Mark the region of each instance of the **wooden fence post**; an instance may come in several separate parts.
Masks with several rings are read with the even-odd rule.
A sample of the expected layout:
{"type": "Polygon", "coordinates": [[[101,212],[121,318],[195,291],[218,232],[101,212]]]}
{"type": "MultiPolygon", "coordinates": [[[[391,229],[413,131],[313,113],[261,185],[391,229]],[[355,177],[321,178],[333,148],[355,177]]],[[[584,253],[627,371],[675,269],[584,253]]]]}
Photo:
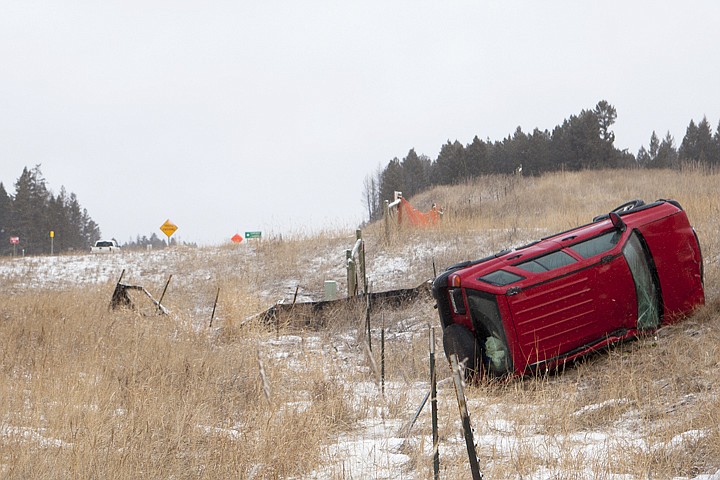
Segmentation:
{"type": "Polygon", "coordinates": [[[354,260],[352,258],[352,250],[346,250],[347,279],[348,299],[356,294],[356,268],[354,260]]]}
{"type": "MultiPolygon", "coordinates": [[[[366,331],[368,340],[368,344],[370,351],[372,351],[371,324],[371,298],[368,293],[366,296],[366,308],[365,312],[366,320],[366,331]]],[[[384,318],[383,321],[384,323],[384,318]]]]}
{"type": "Polygon", "coordinates": [[[361,242],[360,244],[360,248],[358,252],[359,257],[360,271],[362,276],[363,284],[363,291],[367,296],[368,290],[368,284],[366,266],[365,248],[365,244],[362,238],[362,230],[358,229],[356,232],[356,239],[361,242]]]}
{"type": "Polygon", "coordinates": [[[384,200],[383,212],[385,232],[385,239],[386,243],[390,243],[390,221],[389,200],[384,200]]]}

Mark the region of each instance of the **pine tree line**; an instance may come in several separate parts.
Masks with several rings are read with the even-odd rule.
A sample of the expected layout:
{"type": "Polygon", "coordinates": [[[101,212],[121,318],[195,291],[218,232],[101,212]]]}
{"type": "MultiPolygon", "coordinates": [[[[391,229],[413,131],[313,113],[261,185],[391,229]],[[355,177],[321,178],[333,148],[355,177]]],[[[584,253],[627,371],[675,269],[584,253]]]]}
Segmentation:
{"type": "Polygon", "coordinates": [[[382,214],[382,202],[392,200],[394,191],[401,191],[406,198],[435,185],[451,185],[483,175],[496,174],[509,174],[521,171],[523,175],[539,175],[551,171],[611,168],[679,168],[685,163],[694,162],[712,166],[720,166],[720,123],[714,135],[706,118],[697,125],[691,120],[679,149],[669,131],[661,141],[654,131],[651,136],[649,148],[641,147],[636,156],[614,146],[615,136],[611,129],[617,118],[616,108],[603,99],[592,110],[583,110],[577,115],[572,115],[551,131],[535,128],[532,133],[525,133],[519,126],[514,133],[501,141],[482,140],[477,136],[466,146],[457,141],[443,144],[437,158],[433,160],[424,155],[418,155],[412,148],[402,160],[393,158],[385,168],[379,167],[376,172],[367,175],[363,184],[362,200],[370,219],[378,219],[382,214]]]}
{"type": "Polygon", "coordinates": [[[31,169],[25,168],[15,184],[15,193],[11,196],[0,181],[0,255],[9,255],[13,253],[13,246],[10,242],[11,237],[19,237],[19,243],[15,249],[29,255],[49,254],[51,249],[50,231],[55,232],[52,241],[53,252],[79,251],[88,250],[100,237],[100,228],[90,217],[86,209],[81,208],[75,193],[68,194],[63,186],[57,196],[49,191],[39,165],[31,169]]]}
{"type": "Polygon", "coordinates": [[[123,249],[130,250],[145,250],[149,249],[154,250],[163,249],[169,246],[175,246],[179,244],[186,246],[197,247],[197,243],[184,241],[179,243],[174,237],[169,239],[168,241],[159,237],[156,233],[152,233],[149,238],[145,235],[141,236],[138,234],[134,240],[131,239],[122,245],[123,249]]]}

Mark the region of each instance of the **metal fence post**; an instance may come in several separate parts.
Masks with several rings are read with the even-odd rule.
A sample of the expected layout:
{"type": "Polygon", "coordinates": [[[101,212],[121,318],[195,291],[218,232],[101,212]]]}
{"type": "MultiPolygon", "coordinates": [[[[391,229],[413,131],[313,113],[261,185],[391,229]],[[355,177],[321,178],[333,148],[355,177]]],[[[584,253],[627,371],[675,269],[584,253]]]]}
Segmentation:
{"type": "Polygon", "coordinates": [[[450,357],[453,377],[458,404],[460,412],[471,471],[473,480],[482,480],[482,474],[480,473],[469,416],[466,400],[463,388],[463,383],[464,373],[463,369],[460,365],[456,354],[452,354],[450,357]]]}
{"type": "Polygon", "coordinates": [[[439,480],[439,445],[438,422],[437,399],[437,386],[435,362],[435,327],[430,327],[430,364],[431,386],[431,404],[432,426],[433,452],[433,463],[434,479],[439,480]]]}

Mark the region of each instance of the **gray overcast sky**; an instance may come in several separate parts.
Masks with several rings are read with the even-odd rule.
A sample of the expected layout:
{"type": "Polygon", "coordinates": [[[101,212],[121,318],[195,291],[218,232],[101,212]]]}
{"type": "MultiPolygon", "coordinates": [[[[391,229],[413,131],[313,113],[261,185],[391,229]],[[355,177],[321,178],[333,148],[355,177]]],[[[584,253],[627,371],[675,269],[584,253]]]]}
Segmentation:
{"type": "Polygon", "coordinates": [[[720,117],[720,27],[720,3],[714,0],[673,2],[612,0],[603,2],[473,1],[258,1],[20,1],[0,0],[0,179],[11,193],[23,167],[39,164],[51,190],[57,193],[63,184],[99,224],[104,235],[124,242],[138,234],[150,236],[168,218],[178,225],[177,239],[205,244],[222,243],[238,231],[307,232],[324,226],[353,228],[365,217],[361,199],[363,177],[394,157],[403,158],[411,148],[434,159],[447,139],[469,144],[474,136],[499,140],[516,130],[548,129],[604,98],[617,108],[616,145],[635,154],[655,129],[661,137],[669,130],[679,145],[689,121],[707,117],[715,131],[720,117]]]}

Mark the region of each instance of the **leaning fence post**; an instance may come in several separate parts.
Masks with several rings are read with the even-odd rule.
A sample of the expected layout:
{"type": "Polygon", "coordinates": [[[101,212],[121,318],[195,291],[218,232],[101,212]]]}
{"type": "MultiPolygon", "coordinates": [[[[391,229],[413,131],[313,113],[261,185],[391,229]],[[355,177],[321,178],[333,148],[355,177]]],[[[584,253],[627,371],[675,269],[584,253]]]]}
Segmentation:
{"type": "Polygon", "coordinates": [[[220,287],[218,287],[215,299],[213,306],[212,312],[209,324],[209,327],[212,327],[213,320],[215,315],[216,308],[219,297],[220,289],[220,287]]]}
{"type": "Polygon", "coordinates": [[[164,288],[159,301],[157,303],[161,305],[169,284],[172,277],[172,274],[170,274],[164,288]]]}
{"type": "Polygon", "coordinates": [[[433,450],[433,463],[434,479],[439,480],[439,445],[438,422],[437,399],[437,386],[435,362],[435,327],[430,327],[430,364],[431,386],[431,408],[432,428],[433,450]]]}
{"type": "Polygon", "coordinates": [[[463,383],[464,373],[463,369],[460,365],[456,354],[452,354],[450,357],[453,379],[455,387],[456,395],[461,416],[464,434],[472,475],[473,480],[481,480],[483,477],[479,470],[479,466],[472,433],[466,400],[463,388],[463,383]]]}

